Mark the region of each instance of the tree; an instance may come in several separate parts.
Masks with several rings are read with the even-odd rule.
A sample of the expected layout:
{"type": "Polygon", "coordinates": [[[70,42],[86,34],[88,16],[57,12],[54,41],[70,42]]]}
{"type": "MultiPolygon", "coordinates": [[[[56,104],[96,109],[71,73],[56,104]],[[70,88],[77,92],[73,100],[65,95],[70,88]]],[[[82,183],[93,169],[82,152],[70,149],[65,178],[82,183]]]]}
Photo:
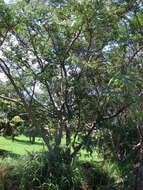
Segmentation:
{"type": "MultiPolygon", "coordinates": [[[[112,137],[115,133],[114,126],[122,126],[117,122],[123,118],[125,124],[129,124],[129,118],[134,118],[133,126],[136,127],[135,108],[141,105],[142,99],[139,95],[142,90],[142,45],[140,41],[142,40],[142,3],[135,1],[80,1],[75,2],[71,0],[69,1],[49,1],[48,6],[41,1],[33,1],[20,3],[13,7],[4,6],[4,15],[2,15],[1,25],[5,28],[1,32],[1,50],[0,67],[11,83],[21,103],[32,122],[34,127],[38,130],[48,148],[50,153],[58,156],[60,149],[62,137],[67,139],[64,148],[67,159],[71,164],[80,150],[85,147],[90,147],[92,138],[96,138],[99,131],[102,132],[106,129],[113,145],[112,137]],[[48,125],[47,133],[41,131],[48,125]]],[[[118,152],[114,146],[114,152],[118,152]]]]}

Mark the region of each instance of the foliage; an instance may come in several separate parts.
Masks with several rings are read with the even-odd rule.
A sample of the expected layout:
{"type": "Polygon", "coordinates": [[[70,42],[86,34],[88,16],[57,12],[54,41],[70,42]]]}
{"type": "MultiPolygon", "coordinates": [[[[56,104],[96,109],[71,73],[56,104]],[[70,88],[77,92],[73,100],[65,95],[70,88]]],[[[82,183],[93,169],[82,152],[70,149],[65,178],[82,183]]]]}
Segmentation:
{"type": "Polygon", "coordinates": [[[134,21],[141,15],[132,15],[128,20],[128,14],[134,13],[134,5],[136,5],[136,9],[142,11],[139,2],[120,4],[109,1],[106,2],[102,1],[93,3],[89,2],[80,1],[76,4],[72,1],[62,3],[50,1],[48,6],[42,2],[31,1],[30,3],[18,3],[16,7],[10,9],[12,27],[4,40],[2,48],[2,52],[4,59],[1,59],[1,69],[7,76],[14,88],[16,93],[33,123],[36,128],[41,124],[43,129],[48,123],[48,139],[46,139],[41,131],[43,138],[49,149],[54,149],[60,146],[64,130],[67,136],[67,141],[66,146],[72,157],[76,154],[85,143],[85,139],[87,139],[97,126],[104,125],[104,120],[108,120],[116,117],[130,108],[132,102],[136,103],[139,101],[138,96],[142,87],[142,78],[140,65],[135,64],[137,58],[134,54],[138,54],[138,50],[131,52],[131,57],[128,53],[132,46],[139,47],[138,41],[134,36],[134,21]],[[129,32],[133,43],[130,44],[130,39],[125,38],[129,32]],[[50,125],[51,120],[54,124],[54,140],[52,133],[53,129],[53,125],[50,125]],[[71,133],[76,135],[72,143],[71,133]],[[123,42],[123,33],[128,26],[125,36],[123,42]],[[8,68],[7,61],[12,65],[8,68]],[[6,73],[10,68],[10,74],[6,73]],[[37,84],[39,89],[36,92],[37,84]],[[52,143],[47,140],[52,139],[52,143]],[[81,145],[77,145],[80,140],[81,145]],[[10,47],[4,49],[4,46],[10,47]],[[58,4],[60,9],[56,5],[58,4]],[[84,14],[82,10],[85,10],[84,14]]]}
{"type": "Polygon", "coordinates": [[[114,178],[109,177],[110,174],[108,170],[105,171],[102,169],[100,164],[95,164],[88,162],[82,162],[78,160],[74,166],[67,165],[64,161],[63,157],[63,153],[61,151],[61,156],[58,161],[53,158],[49,158],[49,154],[46,152],[36,152],[30,153],[25,157],[18,159],[19,165],[14,162],[10,164],[8,162],[2,165],[6,169],[5,182],[5,187],[9,190],[12,186],[16,189],[39,189],[54,190],[52,189],[59,190],[64,190],[64,189],[68,190],[74,189],[72,190],[81,189],[81,190],[88,189],[92,189],[99,188],[103,187],[103,189],[110,189],[115,183],[114,178]]]}
{"type": "MultiPolygon", "coordinates": [[[[59,157],[62,140],[65,139],[64,150],[69,164],[73,164],[76,156],[81,149],[86,149],[92,153],[92,147],[98,144],[102,151],[105,159],[110,159],[123,162],[128,159],[132,159],[132,152],[139,142],[143,142],[142,113],[142,97],[143,79],[142,70],[143,66],[142,61],[142,47],[143,34],[142,30],[143,20],[142,14],[143,10],[142,2],[138,0],[128,1],[83,1],[51,1],[45,2],[31,0],[30,2],[24,1],[18,3],[14,6],[9,6],[2,3],[0,7],[2,11],[0,23],[0,37],[1,41],[0,50],[1,55],[0,62],[1,71],[6,75],[13,89],[13,94],[19,101],[21,106],[29,117],[30,121],[44,141],[48,148],[50,154],[59,157]]],[[[140,152],[140,167],[142,167],[143,154],[140,152]]]]}
{"type": "Polygon", "coordinates": [[[22,162],[20,162],[20,166],[22,163],[22,167],[15,167],[15,168],[12,172],[8,172],[6,177],[9,177],[6,179],[13,181],[17,180],[16,184],[18,185],[19,183],[19,187],[15,187],[18,188],[23,189],[23,190],[28,188],[33,189],[39,188],[52,190],[53,189],[74,189],[79,189],[80,187],[81,179],[80,177],[78,168],[72,168],[62,162],[57,161],[55,162],[49,160],[48,158],[48,154],[45,152],[37,153],[29,153],[29,154],[26,159],[25,157],[23,164],[22,162]],[[55,171],[55,167],[57,168],[55,171]]]}

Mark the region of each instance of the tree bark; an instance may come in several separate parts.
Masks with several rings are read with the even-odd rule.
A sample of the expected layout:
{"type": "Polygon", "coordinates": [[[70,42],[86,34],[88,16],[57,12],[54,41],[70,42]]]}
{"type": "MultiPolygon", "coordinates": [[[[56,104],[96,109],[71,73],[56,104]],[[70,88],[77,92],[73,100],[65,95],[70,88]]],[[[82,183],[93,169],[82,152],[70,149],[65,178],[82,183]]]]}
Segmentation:
{"type": "Polygon", "coordinates": [[[71,140],[71,127],[69,122],[67,121],[65,128],[66,126],[66,154],[67,164],[70,163],[71,163],[71,146],[70,148],[71,140]]]}
{"type": "Polygon", "coordinates": [[[35,142],[35,136],[33,134],[31,142],[33,145],[35,142]]]}

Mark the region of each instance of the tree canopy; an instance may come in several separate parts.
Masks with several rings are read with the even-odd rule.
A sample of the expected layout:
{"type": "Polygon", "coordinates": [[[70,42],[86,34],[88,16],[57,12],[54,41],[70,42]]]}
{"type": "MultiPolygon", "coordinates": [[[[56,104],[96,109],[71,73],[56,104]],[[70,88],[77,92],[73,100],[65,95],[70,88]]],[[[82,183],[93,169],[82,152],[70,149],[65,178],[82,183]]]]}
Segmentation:
{"type": "Polygon", "coordinates": [[[97,142],[98,137],[105,148],[105,142],[110,141],[107,145],[111,146],[118,159],[126,159],[131,150],[142,138],[142,99],[143,77],[142,51],[143,47],[142,43],[143,39],[143,6],[141,1],[137,0],[127,1],[101,0],[89,1],[79,0],[59,1],[53,0],[45,2],[46,1],[23,1],[13,5],[0,4],[0,66],[1,72],[5,74],[14,90],[12,97],[9,93],[1,92],[3,96],[17,100],[25,110],[34,126],[38,130],[51,153],[57,154],[60,149],[62,139],[66,139],[64,146],[64,150],[70,162],[73,161],[78,152],[83,148],[90,150],[97,142]]]}

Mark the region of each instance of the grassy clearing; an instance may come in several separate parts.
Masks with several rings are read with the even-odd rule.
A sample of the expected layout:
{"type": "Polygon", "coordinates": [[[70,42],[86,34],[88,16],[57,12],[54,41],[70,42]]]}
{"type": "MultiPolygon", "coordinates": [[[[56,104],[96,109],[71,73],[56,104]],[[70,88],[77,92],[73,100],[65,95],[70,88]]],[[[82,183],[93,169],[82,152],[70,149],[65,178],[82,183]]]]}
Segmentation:
{"type": "MultiPolygon", "coordinates": [[[[11,138],[5,138],[1,136],[0,137],[0,149],[4,150],[7,152],[7,156],[1,159],[0,160],[0,166],[3,166],[12,165],[17,167],[17,158],[26,154],[28,153],[26,152],[36,152],[41,151],[46,149],[43,142],[40,138],[36,138],[36,140],[35,144],[31,144],[29,141],[29,138],[22,135],[20,136],[15,138],[15,139],[14,143],[11,138]]],[[[97,152],[96,148],[92,155],[88,154],[85,150],[80,152],[79,157],[79,159],[80,163],[84,163],[88,162],[93,164],[93,166],[96,166],[96,170],[101,173],[111,178],[113,178],[117,181],[122,181],[122,176],[118,167],[115,163],[107,162],[104,161],[102,155],[97,152]]],[[[18,160],[20,165],[21,165],[23,164],[24,160],[22,159],[23,160],[18,160]]]]}
{"type": "Polygon", "coordinates": [[[5,150],[10,153],[13,154],[17,155],[18,156],[26,154],[28,152],[35,151],[39,151],[43,149],[44,147],[45,149],[43,141],[39,138],[36,138],[36,140],[35,144],[31,144],[29,141],[29,138],[22,135],[17,137],[16,137],[14,142],[10,139],[12,138],[5,138],[1,136],[0,137],[0,149],[5,150]]]}

